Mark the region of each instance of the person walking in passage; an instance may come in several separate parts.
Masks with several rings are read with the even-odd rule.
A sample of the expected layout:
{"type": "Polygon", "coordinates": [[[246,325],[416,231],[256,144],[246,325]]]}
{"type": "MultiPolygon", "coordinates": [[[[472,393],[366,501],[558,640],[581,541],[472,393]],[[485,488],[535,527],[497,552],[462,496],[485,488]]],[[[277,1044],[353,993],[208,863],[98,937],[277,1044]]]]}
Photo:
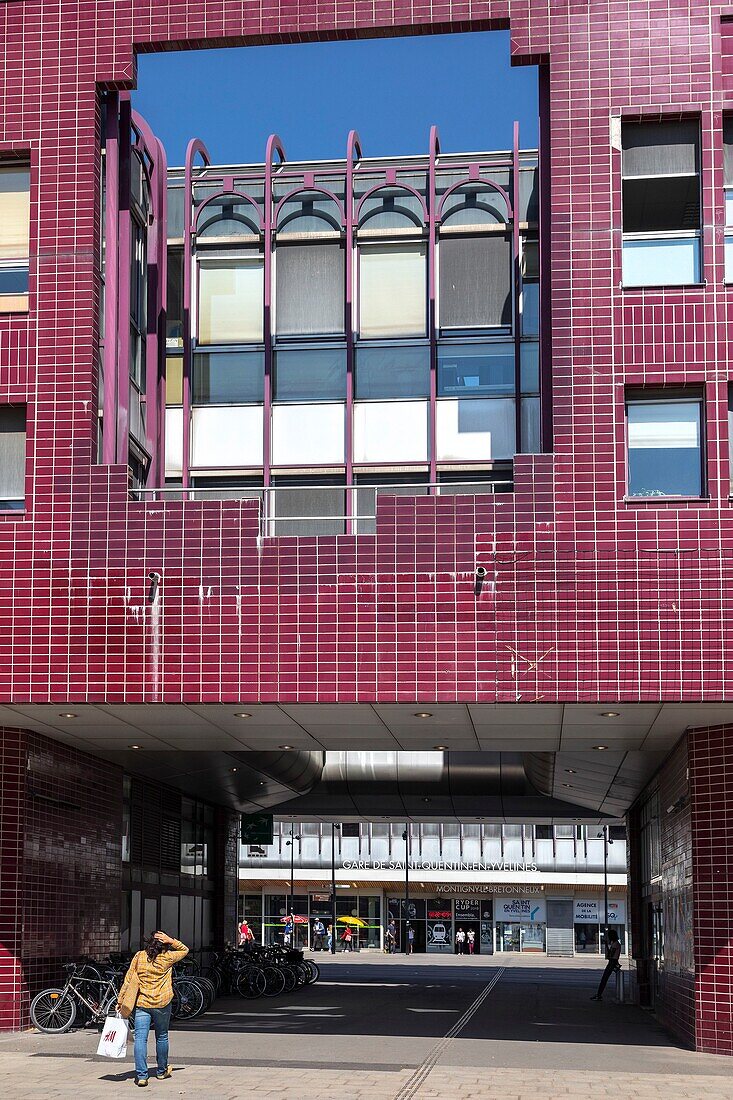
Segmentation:
{"type": "Polygon", "coordinates": [[[325,927],[320,918],[317,918],[313,926],[313,949],[319,951],[323,950],[323,942],[325,934],[325,927]]]}
{"type": "Polygon", "coordinates": [[[462,927],[459,927],[455,937],[456,941],[457,953],[462,955],[465,954],[466,934],[462,927]]]}
{"type": "Polygon", "coordinates": [[[473,955],[475,946],[475,931],[472,929],[467,932],[467,939],[468,949],[469,955],[473,955]]]}
{"type": "Polygon", "coordinates": [[[352,948],[352,932],[350,927],[346,926],[341,936],[342,946],[342,952],[348,951],[351,952],[352,948]]]}
{"type": "Polygon", "coordinates": [[[172,1077],[172,1068],[169,1064],[169,1039],[168,1034],[173,996],[172,979],[172,967],[187,955],[189,949],[181,942],[158,930],[148,940],[143,950],[136,953],[129,967],[119,994],[119,1002],[123,1002],[130,983],[137,982],[138,992],[135,1004],[134,1039],[135,1082],[140,1088],[148,1085],[147,1044],[151,1025],[156,1036],[157,1078],[161,1080],[172,1077]]]}
{"type": "Polygon", "coordinates": [[[239,928],[239,945],[248,951],[251,950],[254,940],[254,935],[245,917],[243,919],[239,928]]]}
{"type": "Polygon", "coordinates": [[[414,944],[415,932],[413,927],[407,921],[407,942],[408,954],[412,954],[414,950],[414,944]]]}
{"type": "Polygon", "coordinates": [[[327,926],[326,936],[326,940],[327,946],[326,948],[329,953],[332,951],[333,943],[333,925],[329,922],[327,926]]]}
{"type": "Polygon", "coordinates": [[[396,926],[394,920],[390,920],[386,933],[386,942],[387,952],[391,954],[395,953],[396,947],[396,926]]]}
{"type": "Polygon", "coordinates": [[[607,939],[606,954],[607,964],[603,972],[596,995],[591,996],[591,1000],[602,1001],[604,991],[611,974],[621,969],[619,960],[621,951],[621,947],[616,930],[607,928],[607,939]]]}

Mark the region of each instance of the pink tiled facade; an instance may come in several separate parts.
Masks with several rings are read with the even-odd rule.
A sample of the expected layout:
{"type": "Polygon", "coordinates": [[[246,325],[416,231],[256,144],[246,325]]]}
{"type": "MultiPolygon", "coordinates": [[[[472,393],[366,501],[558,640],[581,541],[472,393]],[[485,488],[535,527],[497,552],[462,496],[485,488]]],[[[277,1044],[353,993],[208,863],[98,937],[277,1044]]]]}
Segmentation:
{"type": "MultiPolygon", "coordinates": [[[[721,700],[733,694],[733,665],[725,658],[733,640],[733,530],[728,449],[729,324],[733,324],[733,291],[724,285],[722,112],[733,105],[733,49],[722,18],[733,10],[705,0],[590,0],[518,0],[325,4],[220,0],[80,0],[75,4],[13,0],[0,5],[0,152],[29,151],[32,169],[30,312],[0,317],[0,402],[28,403],[27,513],[0,516],[0,702],[347,701],[721,700]],[[134,50],[299,40],[407,31],[413,26],[440,31],[509,27],[517,63],[542,63],[550,98],[553,452],[516,459],[514,495],[501,498],[405,498],[383,502],[375,535],[259,540],[255,504],[235,501],[144,505],[129,501],[126,468],[93,465],[96,450],[100,87],[130,88],[135,76],[134,50]],[[620,289],[620,153],[611,143],[612,118],[693,115],[702,120],[703,285],[681,289],[620,289]],[[705,389],[708,498],[694,503],[625,502],[624,385],[696,383],[705,389]],[[162,573],[160,643],[153,635],[145,595],[149,570],[162,573]],[[480,597],[472,589],[476,563],[490,571],[480,597]],[[529,659],[517,670],[512,649],[529,659]]],[[[2,986],[17,999],[20,989],[18,919],[23,905],[43,909],[39,887],[19,884],[32,830],[22,780],[31,745],[27,734],[3,732],[3,935],[2,986]]],[[[730,1007],[709,1019],[703,975],[697,985],[697,1042],[710,1050],[730,1050],[730,1007]]],[[[704,794],[705,755],[692,746],[698,840],[714,796],[704,794]]],[[[726,863],[725,880],[697,873],[697,897],[731,879],[726,863]]],[[[716,960],[709,964],[730,995],[730,966],[716,960]]]]}

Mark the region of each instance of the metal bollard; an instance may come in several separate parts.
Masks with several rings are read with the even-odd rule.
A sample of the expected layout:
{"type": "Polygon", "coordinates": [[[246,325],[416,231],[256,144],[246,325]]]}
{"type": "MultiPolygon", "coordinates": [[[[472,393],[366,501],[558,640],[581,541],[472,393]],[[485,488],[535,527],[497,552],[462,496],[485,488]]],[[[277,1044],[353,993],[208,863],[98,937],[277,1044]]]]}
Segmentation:
{"type": "Polygon", "coordinates": [[[625,997],[625,987],[623,970],[618,970],[616,973],[616,999],[619,1004],[623,1004],[625,997]]]}

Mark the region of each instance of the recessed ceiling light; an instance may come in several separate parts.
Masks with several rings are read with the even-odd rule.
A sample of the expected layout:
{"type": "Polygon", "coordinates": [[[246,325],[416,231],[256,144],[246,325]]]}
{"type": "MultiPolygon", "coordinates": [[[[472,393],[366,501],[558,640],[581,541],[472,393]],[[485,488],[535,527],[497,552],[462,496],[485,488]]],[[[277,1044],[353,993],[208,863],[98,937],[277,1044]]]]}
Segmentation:
{"type": "Polygon", "coordinates": [[[282,750],[289,750],[293,749],[293,746],[288,744],[282,744],[277,747],[282,750]]]}
{"type": "Polygon", "coordinates": [[[439,751],[443,751],[447,750],[447,746],[445,745],[435,745],[433,750],[439,751]]]}
{"type": "Polygon", "coordinates": [[[231,769],[232,773],[236,773],[238,769],[235,767],[231,769]]]}
{"type": "Polygon", "coordinates": [[[414,712],[414,716],[421,719],[427,719],[433,716],[432,712],[422,711],[420,712],[414,712]]]}
{"type": "Polygon", "coordinates": [[[601,716],[605,718],[615,718],[620,716],[620,712],[610,711],[605,712],[601,712],[601,716]]]}
{"type": "Polygon", "coordinates": [[[570,783],[565,782],[563,785],[566,788],[572,788],[573,785],[570,783]]]}
{"type": "Polygon", "coordinates": [[[576,770],[571,768],[566,768],[565,770],[567,774],[576,774],[576,770]]]}
{"type": "Polygon", "coordinates": [[[598,751],[604,751],[608,749],[608,745],[597,745],[593,748],[598,751]]]}
{"type": "Polygon", "coordinates": [[[423,797],[423,799],[422,799],[424,803],[428,803],[430,802],[430,798],[428,797],[423,797]]]}
{"type": "Polygon", "coordinates": [[[265,781],[260,781],[259,785],[262,786],[266,785],[265,784],[265,781]]]}
{"type": "Polygon", "coordinates": [[[235,712],[234,717],[241,719],[248,719],[252,717],[252,714],[248,712],[235,712]]]}
{"type": "Polygon", "coordinates": [[[63,712],[59,714],[59,717],[66,719],[75,719],[77,716],[77,714],[72,712],[63,712]]]}
{"type": "Polygon", "coordinates": [[[140,749],[140,745],[136,744],[133,744],[128,747],[131,749],[136,750],[140,749]]]}

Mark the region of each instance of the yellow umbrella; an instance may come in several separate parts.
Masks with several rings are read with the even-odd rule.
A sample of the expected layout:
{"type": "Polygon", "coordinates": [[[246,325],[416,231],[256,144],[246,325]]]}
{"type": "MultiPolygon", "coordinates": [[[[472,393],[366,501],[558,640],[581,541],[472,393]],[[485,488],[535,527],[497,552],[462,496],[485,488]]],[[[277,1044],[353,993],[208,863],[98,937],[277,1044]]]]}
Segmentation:
{"type": "Polygon", "coordinates": [[[349,916],[342,916],[337,918],[337,923],[343,923],[353,927],[366,928],[367,926],[366,922],[360,918],[349,916]]]}

